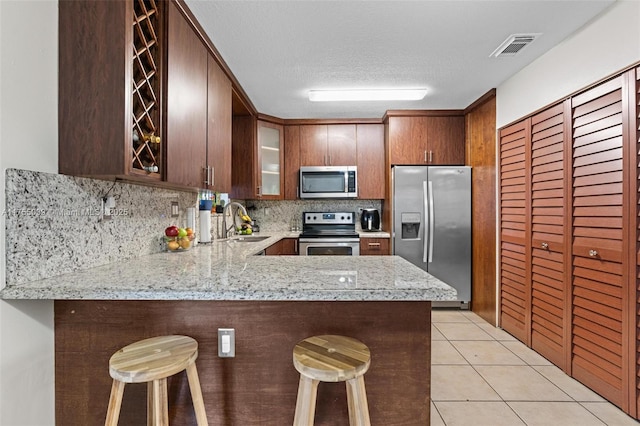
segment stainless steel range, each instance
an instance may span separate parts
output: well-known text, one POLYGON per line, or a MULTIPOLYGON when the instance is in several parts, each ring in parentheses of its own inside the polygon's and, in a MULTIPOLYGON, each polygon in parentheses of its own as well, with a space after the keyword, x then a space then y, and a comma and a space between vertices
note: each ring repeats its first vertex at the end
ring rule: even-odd
POLYGON ((356 256, 360 254, 359 245, 360 238, 355 229, 355 221, 356 216, 355 212, 305 212, 303 215, 303 228, 299 238, 299 255, 337 255, 356 256))

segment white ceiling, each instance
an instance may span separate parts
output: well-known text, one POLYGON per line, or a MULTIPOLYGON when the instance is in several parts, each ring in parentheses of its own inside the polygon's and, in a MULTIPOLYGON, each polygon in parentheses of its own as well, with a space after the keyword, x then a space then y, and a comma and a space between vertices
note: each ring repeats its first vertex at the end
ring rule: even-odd
POLYGON ((508 0, 439 1, 357 0, 330 1, 320 0, 257 1, 229 0, 185 0, 259 112, 282 118, 381 118, 387 109, 462 109, 505 80, 584 25, 616 0, 594 0, 542 1, 508 0), (397 88, 425 87, 430 91, 422 101, 384 102, 312 103, 308 101, 307 90, 329 88, 397 88), (515 57, 489 58, 490 54, 510 35, 516 33, 543 33, 515 57))

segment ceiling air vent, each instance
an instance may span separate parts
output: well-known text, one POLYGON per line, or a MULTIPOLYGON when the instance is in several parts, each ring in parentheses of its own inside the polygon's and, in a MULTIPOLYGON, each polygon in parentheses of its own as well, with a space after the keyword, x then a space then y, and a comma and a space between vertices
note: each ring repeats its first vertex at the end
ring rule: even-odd
POLYGON ((535 34, 513 34, 508 37, 489 57, 497 57, 514 56, 519 52, 525 47, 536 39, 540 34, 539 33, 535 34))

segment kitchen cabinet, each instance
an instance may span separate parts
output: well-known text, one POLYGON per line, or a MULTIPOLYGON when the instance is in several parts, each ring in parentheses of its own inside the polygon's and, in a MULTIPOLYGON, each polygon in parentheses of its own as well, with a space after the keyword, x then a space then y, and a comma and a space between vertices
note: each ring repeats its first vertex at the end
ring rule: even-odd
POLYGON ((640 351, 640 342, 637 335, 639 274, 638 161, 640 84, 637 69, 632 69, 581 92, 532 116, 500 130, 500 322, 504 329, 537 351, 566 372, 636 418, 639 414, 637 360, 640 351))
POLYGON ((360 237, 360 255, 390 255, 390 238, 376 238, 360 237))
POLYGON ((205 186, 205 170, 207 166, 207 132, 208 54, 206 49, 184 17, 173 3, 168 3, 167 79, 167 125, 166 132, 167 166, 166 180, 170 182, 196 188, 205 186))
POLYGON ((149 182, 159 182, 163 174, 165 150, 163 135, 162 79, 165 74, 162 60, 165 47, 165 2, 149 4, 142 8, 140 2, 96 2, 60 1, 58 11, 59 27, 59 123, 58 162, 59 172, 64 174, 110 178, 118 177, 149 182))
POLYGON ((208 118, 207 127, 207 165, 204 171, 208 189, 223 193, 231 193, 232 181, 231 171, 232 159, 232 83, 209 53, 208 58, 208 99, 207 114, 208 118))
POLYGON ((327 149, 330 139, 335 146, 341 146, 340 150, 331 147, 331 157, 332 165, 356 165, 358 169, 358 199, 384 199, 385 183, 384 128, 382 124, 363 124, 329 125, 286 125, 284 129, 285 149, 285 199, 292 200, 299 199, 299 167, 306 165, 324 165, 324 158, 328 159, 327 149), (319 145, 321 149, 316 150, 319 145))
POLYGON ((231 194, 233 198, 248 199, 265 199, 280 200, 284 198, 284 175, 283 171, 284 157, 284 130, 282 125, 262 120, 258 120, 252 116, 238 116, 233 118, 232 142, 232 189, 231 194))
POLYGON ((358 199, 385 199, 385 168, 384 145, 384 125, 380 124, 356 124, 357 151, 358 183, 358 199))
POLYGON ((59 113, 59 171, 66 174, 121 179, 182 188, 208 188, 223 192, 231 189, 231 82, 215 61, 186 14, 184 5, 176 2, 91 2, 61 1, 59 7, 59 113))
POLYGON ((258 190, 258 197, 265 199, 282 199, 284 195, 284 174, 282 165, 284 164, 284 133, 282 125, 272 123, 264 121, 258 121, 257 140, 259 175, 258 190))
POLYGON ((357 159, 356 136, 356 124, 335 124, 325 125, 319 124, 317 125, 304 125, 300 126, 300 166, 352 166, 356 164, 357 159))
POLYGON ((300 125, 284 125, 284 199, 289 200, 296 200, 299 196, 299 179, 300 157, 300 125))
POLYGON ((298 255, 298 238, 285 238, 272 245, 265 249, 265 255, 298 255))
POLYGON ((403 116, 391 115, 387 117, 389 161, 391 165, 415 165, 419 164, 440 165, 464 165, 465 157, 464 137, 465 127, 464 117, 461 111, 460 114, 441 116, 430 115, 422 116, 403 116))

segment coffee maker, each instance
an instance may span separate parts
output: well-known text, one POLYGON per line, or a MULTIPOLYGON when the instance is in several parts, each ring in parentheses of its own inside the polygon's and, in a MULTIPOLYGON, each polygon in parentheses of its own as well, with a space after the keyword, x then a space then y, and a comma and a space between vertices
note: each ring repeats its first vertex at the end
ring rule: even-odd
POLYGON ((361 215, 361 226, 363 231, 368 231, 372 232, 375 231, 379 231, 380 227, 380 215, 377 209, 363 209, 361 215))

